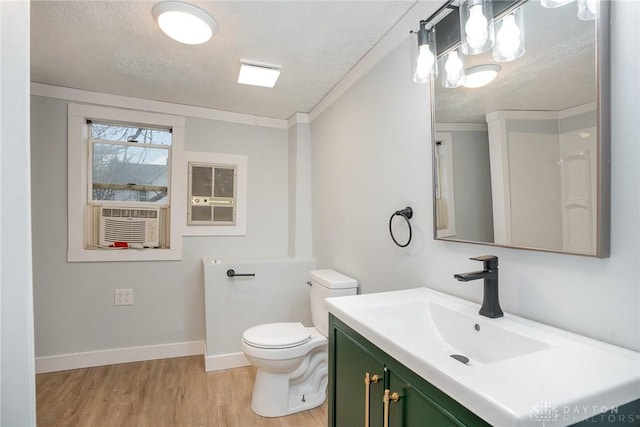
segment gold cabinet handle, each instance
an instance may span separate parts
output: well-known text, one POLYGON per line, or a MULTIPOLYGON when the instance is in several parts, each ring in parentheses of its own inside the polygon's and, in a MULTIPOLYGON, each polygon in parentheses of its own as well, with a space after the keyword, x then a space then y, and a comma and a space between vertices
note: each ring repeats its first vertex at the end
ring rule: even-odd
POLYGON ((370 411, 370 383, 378 383, 381 377, 377 374, 371 375, 367 372, 365 375, 364 384, 365 382, 365 427, 369 427, 370 425, 369 415, 370 411))
POLYGON ((398 402, 400 399, 400 395, 396 392, 390 393, 390 389, 385 389, 383 399, 384 406, 383 411, 383 423, 384 427, 389 427, 389 408, 390 402, 398 402))

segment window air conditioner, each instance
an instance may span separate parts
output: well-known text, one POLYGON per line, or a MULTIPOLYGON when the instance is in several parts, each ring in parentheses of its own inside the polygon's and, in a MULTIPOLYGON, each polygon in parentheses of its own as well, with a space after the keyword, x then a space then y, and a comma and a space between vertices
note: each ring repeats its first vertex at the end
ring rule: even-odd
POLYGON ((159 247, 159 209, 120 208, 116 207, 100 207, 99 232, 100 246, 108 246, 112 245, 116 242, 122 242, 140 244, 145 247, 159 247))

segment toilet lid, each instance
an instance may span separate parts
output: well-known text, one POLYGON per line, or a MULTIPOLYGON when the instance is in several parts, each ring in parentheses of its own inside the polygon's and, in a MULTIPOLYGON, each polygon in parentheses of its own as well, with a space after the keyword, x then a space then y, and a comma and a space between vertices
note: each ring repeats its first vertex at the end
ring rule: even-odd
POLYGON ((252 346, 266 348, 283 348, 294 347, 306 343, 311 339, 311 335, 308 329, 298 322, 289 322, 285 323, 274 323, 259 325, 248 329, 243 333, 243 338, 246 343, 252 346))

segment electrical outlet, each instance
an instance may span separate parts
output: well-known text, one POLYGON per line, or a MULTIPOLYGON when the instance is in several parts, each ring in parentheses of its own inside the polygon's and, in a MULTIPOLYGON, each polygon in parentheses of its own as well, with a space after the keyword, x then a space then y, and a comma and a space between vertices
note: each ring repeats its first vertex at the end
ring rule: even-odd
POLYGON ((114 294, 114 305, 118 306, 125 305, 133 305, 133 289, 115 289, 114 294))

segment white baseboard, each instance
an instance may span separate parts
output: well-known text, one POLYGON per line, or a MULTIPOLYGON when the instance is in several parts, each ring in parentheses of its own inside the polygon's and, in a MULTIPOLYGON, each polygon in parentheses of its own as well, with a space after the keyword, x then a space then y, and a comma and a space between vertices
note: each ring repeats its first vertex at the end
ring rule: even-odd
POLYGON ((231 353, 227 354, 215 355, 210 356, 205 353, 205 372, 214 371, 242 367, 252 365, 250 363, 242 352, 237 353, 231 353))
POLYGON ((36 373, 43 373, 115 364, 196 355, 204 353, 204 341, 194 341, 192 342, 176 343, 146 346, 122 348, 42 357, 37 357, 35 361, 36 367, 36 373))

